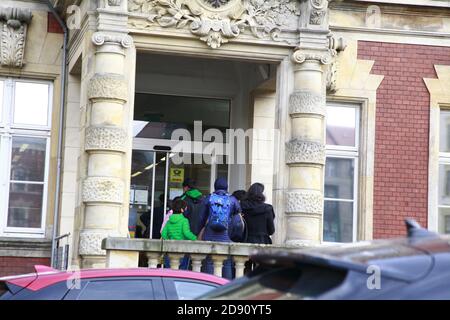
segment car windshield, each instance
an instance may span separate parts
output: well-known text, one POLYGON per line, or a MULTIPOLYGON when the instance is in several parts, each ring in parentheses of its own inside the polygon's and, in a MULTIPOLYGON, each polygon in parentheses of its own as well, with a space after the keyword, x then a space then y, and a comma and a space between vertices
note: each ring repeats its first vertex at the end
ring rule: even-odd
POLYGON ((342 283, 346 275, 345 271, 318 266, 308 265, 299 265, 295 267, 280 267, 267 270, 249 278, 241 279, 232 282, 224 287, 202 297, 202 299, 221 299, 252 300, 287 300, 308 299, 317 297, 342 283), (321 282, 316 280, 321 278, 321 282))

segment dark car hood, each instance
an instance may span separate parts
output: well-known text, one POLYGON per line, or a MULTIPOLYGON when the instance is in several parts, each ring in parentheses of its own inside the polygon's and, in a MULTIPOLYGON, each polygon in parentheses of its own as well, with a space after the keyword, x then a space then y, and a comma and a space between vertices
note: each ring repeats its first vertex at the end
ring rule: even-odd
POLYGON ((375 266, 380 268, 383 276, 405 281, 414 281, 424 277, 433 269, 434 259, 433 254, 441 252, 445 252, 450 253, 450 245, 448 240, 440 238, 438 239, 425 239, 418 241, 411 241, 411 239, 382 240, 345 245, 325 247, 311 248, 300 250, 293 249, 281 251, 277 250, 271 251, 265 251, 253 256, 252 259, 261 263, 277 264, 308 263, 338 268, 353 270, 366 273, 370 266, 375 266))

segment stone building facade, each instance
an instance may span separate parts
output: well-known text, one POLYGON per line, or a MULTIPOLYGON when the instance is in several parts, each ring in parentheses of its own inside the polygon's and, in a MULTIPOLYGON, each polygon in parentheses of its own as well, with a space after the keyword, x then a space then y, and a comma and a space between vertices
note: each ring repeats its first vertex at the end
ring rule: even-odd
MULTIPOLYGON (((265 183, 265 195, 276 211, 276 232, 272 238, 277 245, 314 245, 326 242, 349 242, 404 235, 403 218, 412 216, 430 229, 450 233, 450 145, 450 114, 446 108, 450 106, 450 5, 449 1, 411 0, 374 1, 280 0, 115 0, 49 1, 68 26, 66 74, 62 74, 64 34, 46 1, 3 1, 0 7, 2 30, 0 80, 3 87, 0 185, 1 189, 0 274, 26 272, 11 266, 49 262, 53 236, 68 235, 70 266, 104 267, 106 253, 101 247, 102 238, 135 236, 140 214, 149 211, 153 217, 167 209, 167 201, 180 194, 183 178, 194 177, 203 193, 210 193, 215 177, 227 176, 231 191, 247 188, 253 182, 265 183), (216 140, 228 130, 247 132, 247 143, 235 145, 228 140, 216 140), (199 161, 180 163, 175 161, 181 153, 199 161), (177 129, 183 129, 188 139, 176 140, 177 129), (19 118, 22 106, 36 110, 19 118), (231 161, 232 154, 236 159, 243 155, 244 161, 231 161), (60 131, 59 112, 64 114, 60 131), (47 89, 46 104, 40 103, 47 89), (66 87, 61 96, 61 82, 66 87)), ((153 220, 152 232, 159 226, 153 220)))

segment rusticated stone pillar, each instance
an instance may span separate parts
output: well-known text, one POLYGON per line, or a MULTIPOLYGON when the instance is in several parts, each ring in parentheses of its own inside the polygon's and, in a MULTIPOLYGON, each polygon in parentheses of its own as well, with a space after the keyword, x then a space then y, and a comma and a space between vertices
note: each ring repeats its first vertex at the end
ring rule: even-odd
POLYGON ((291 138, 286 147, 286 162, 289 168, 289 180, 288 189, 285 195, 286 202, 285 207, 287 222, 286 243, 296 245, 320 243, 322 239, 323 205, 324 204, 323 183, 325 159, 325 130, 326 100, 326 73, 328 68, 323 66, 330 64, 336 54, 336 50, 332 48, 336 43, 330 35, 328 27, 328 0, 307 0, 302 2, 302 7, 300 43, 291 57, 294 64, 294 92, 290 95, 289 106, 289 113, 291 121, 291 138))
POLYGON ((90 120, 86 131, 84 148, 88 155, 87 176, 83 183, 82 190, 82 198, 84 205, 84 218, 83 227, 80 235, 79 250, 84 268, 103 267, 105 263, 105 251, 101 249, 101 240, 109 236, 124 236, 121 222, 125 213, 123 204, 126 200, 127 171, 125 167, 130 150, 129 145, 129 126, 124 120, 127 112, 125 108, 129 95, 126 73, 125 59, 127 50, 132 46, 132 39, 127 33, 126 1, 103 1, 103 7, 98 9, 98 31, 93 34, 92 41, 96 47, 95 60, 95 72, 89 83, 88 96, 90 103, 90 120))

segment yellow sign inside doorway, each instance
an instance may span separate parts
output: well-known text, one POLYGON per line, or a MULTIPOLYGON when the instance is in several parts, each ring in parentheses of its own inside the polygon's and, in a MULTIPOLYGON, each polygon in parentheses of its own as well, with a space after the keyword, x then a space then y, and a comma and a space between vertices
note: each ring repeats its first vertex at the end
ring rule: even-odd
POLYGON ((184 168, 170 168, 170 182, 177 183, 182 183, 184 180, 184 168))

